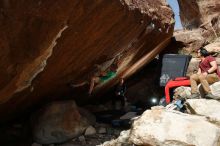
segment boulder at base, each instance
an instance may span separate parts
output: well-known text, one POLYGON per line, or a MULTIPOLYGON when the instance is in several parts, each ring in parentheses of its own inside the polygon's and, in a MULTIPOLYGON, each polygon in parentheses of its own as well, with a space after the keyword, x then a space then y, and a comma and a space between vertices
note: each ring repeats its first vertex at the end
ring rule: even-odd
POLYGON ((42 144, 61 143, 78 136, 83 133, 85 129, 89 126, 87 120, 80 115, 78 111, 77 107, 74 101, 64 101, 62 102, 54 102, 50 104, 43 108, 34 115, 33 115, 32 119, 33 125, 33 137, 35 142, 42 144))
POLYGON ((148 110, 143 113, 141 117, 134 121, 132 126, 129 140, 133 143, 137 145, 141 145, 164 146, 187 146, 191 145, 196 146, 219 146, 220 144, 219 137, 220 139, 220 129, 215 125, 208 122, 205 117, 184 114, 179 112, 173 111, 169 112, 163 109, 156 109, 156 108, 152 110, 148 110))
POLYGON ((190 106, 192 110, 193 109, 196 114, 206 116, 209 120, 209 121, 218 125, 219 127, 220 125, 220 111, 219 113, 220 107, 220 102, 215 100, 201 99, 188 99, 187 102, 189 106, 190 106))
POLYGON ((162 107, 153 107, 152 110, 148 110, 143 113, 140 117, 135 118, 131 129, 126 131, 122 131, 117 139, 112 140, 104 143, 99 146, 122 146, 124 145, 129 146, 133 145, 154 146, 220 146, 220 128, 217 126, 209 122, 205 117, 185 114, 175 111, 167 111, 162 107))

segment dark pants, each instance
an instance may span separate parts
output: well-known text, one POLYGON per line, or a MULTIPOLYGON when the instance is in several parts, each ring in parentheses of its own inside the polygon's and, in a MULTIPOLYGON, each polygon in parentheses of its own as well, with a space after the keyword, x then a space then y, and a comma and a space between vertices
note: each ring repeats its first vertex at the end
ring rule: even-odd
POLYGON ((125 105, 125 96, 119 95, 115 96, 114 97, 112 100, 112 105, 115 106, 117 101, 120 101, 121 107, 124 107, 125 105))

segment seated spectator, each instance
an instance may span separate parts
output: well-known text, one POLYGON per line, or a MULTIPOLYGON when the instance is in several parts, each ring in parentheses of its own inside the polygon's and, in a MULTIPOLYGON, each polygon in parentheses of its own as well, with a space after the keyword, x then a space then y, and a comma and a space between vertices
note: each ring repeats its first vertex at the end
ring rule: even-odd
POLYGON ((198 56, 199 56, 201 60, 199 66, 198 72, 197 73, 190 76, 191 90, 192 96, 191 94, 190 98, 199 98, 200 96, 198 89, 198 83, 201 83, 201 85, 203 88, 205 92, 205 98, 212 99, 220 99, 220 97, 214 96, 211 92, 211 88, 210 90, 209 84, 212 84, 220 80, 220 73, 217 66, 217 63, 214 57, 210 56, 208 51, 204 48, 200 48, 198 51, 198 56))

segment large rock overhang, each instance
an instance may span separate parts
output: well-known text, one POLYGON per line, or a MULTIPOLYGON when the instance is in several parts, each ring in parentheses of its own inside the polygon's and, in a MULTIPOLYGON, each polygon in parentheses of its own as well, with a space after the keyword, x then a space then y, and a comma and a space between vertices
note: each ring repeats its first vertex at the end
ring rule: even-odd
MULTIPOLYGON (((174 24, 173 17, 173 13, 171 9, 164 0, 68 0, 64 1, 60 0, 55 1, 51 0, 44 1, 38 0, 30 0, 28 1, 0 1, 0 45, 1 49, 0 56, 0 118, 8 117, 13 113, 17 111, 21 111, 34 104, 45 99, 61 97, 68 95, 73 91, 65 85, 71 81, 88 80, 88 76, 92 71, 95 64, 101 64, 121 55, 122 62, 119 68, 116 78, 120 76, 127 77, 132 74, 154 58, 168 43, 173 33, 174 24)), ((98 87, 97 92, 101 91, 103 87, 98 87)), ((81 98, 76 93, 75 98, 81 98)), ((106 86, 111 87, 113 83, 106 86)))

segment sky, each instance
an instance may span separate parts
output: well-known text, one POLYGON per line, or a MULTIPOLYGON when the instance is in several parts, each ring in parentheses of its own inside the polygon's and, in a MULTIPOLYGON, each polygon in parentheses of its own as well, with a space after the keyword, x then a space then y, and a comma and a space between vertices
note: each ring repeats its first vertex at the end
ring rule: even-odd
POLYGON ((175 16, 175 21, 176 21, 175 25, 175 29, 182 29, 182 25, 180 20, 179 11, 179 6, 177 0, 167 0, 169 4, 172 8, 174 12, 175 16))

